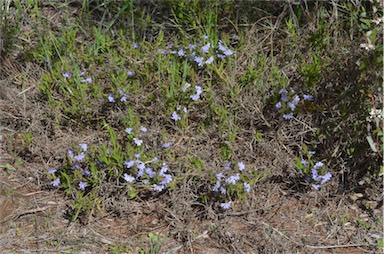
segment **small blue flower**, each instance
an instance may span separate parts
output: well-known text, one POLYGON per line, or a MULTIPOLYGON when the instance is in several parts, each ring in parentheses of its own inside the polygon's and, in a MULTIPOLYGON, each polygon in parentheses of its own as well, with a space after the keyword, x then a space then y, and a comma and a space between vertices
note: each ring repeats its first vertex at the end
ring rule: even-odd
POLYGON ((133 48, 137 48, 136 49, 140 46, 135 42, 132 43, 133 48))
POLYGON ((200 94, 194 94, 196 95, 191 95, 190 97, 193 101, 197 101, 200 97, 200 94))
POLYGON ((165 188, 163 187, 165 186, 161 185, 154 184, 153 187, 154 190, 160 192, 165 188))
POLYGON ((227 210, 228 209, 229 209, 232 204, 232 201, 230 201, 226 203, 221 203, 220 205, 222 208, 227 210))
POLYGON ((224 195, 226 195, 227 192, 225 188, 224 187, 220 187, 220 193, 224 195))
POLYGON ((290 114, 283 114, 283 118, 287 120, 294 118, 293 117, 293 113, 288 113, 290 114))
POLYGON ((212 190, 213 191, 217 192, 221 186, 221 184, 218 180, 212 190))
POLYGON ((78 144, 84 152, 86 152, 88 148, 88 145, 84 143, 80 143, 82 144, 78 144))
POLYGON ((135 162, 132 160, 128 160, 124 162, 124 165, 127 166, 125 167, 129 169, 130 168, 134 165, 135 162))
POLYGON ((81 181, 80 181, 79 185, 79 189, 83 190, 88 186, 87 183, 85 183, 81 181))
POLYGON ((83 173, 83 175, 87 176, 91 175, 91 172, 89 170, 85 170, 83 173))
POLYGON ((142 140, 135 138, 133 138, 134 143, 138 146, 141 146, 143 142, 142 140))
POLYGON ((90 78, 83 79, 82 78, 81 83, 86 83, 84 82, 91 83, 92 83, 92 78, 88 77, 90 78))
POLYGON ((133 156, 136 156, 134 157, 138 159, 142 156, 141 155, 137 153, 133 156))
POLYGON ((220 172, 216 174, 216 178, 219 182, 224 176, 225 175, 221 172, 220 172))
POLYGON ((85 158, 85 155, 83 151, 82 153, 76 156, 74 156, 74 158, 75 160, 80 162, 81 161, 85 158))
POLYGON ((112 94, 109 94, 108 96, 108 100, 110 103, 114 103, 115 101, 115 100, 112 94))
POLYGON ((312 101, 314 97, 312 95, 308 95, 304 94, 303 97, 304 100, 308 101, 312 101))
POLYGON ((120 100, 122 102, 126 102, 127 101, 127 97, 126 94, 123 94, 123 95, 120 100))
POLYGON ((57 172, 57 169, 53 168, 51 168, 48 172, 48 174, 53 174, 57 172))
POLYGON ((62 76, 65 78, 70 78, 71 74, 70 76, 70 73, 66 72, 67 73, 63 73, 62 76))
POLYGON ((283 90, 282 88, 279 92, 281 95, 281 100, 285 102, 288 101, 288 96, 287 98, 288 92, 287 90, 283 88, 283 90))
POLYGON ((182 89, 183 92, 187 92, 185 91, 192 85, 190 83, 186 83, 184 87, 182 89))
POLYGON ((323 184, 327 182, 332 178, 332 174, 329 172, 327 172, 323 177, 322 175, 321 184, 323 184))
POLYGON ((60 185, 60 178, 59 178, 55 179, 55 180, 51 182, 51 186, 52 184, 55 188, 56 187, 60 185))
POLYGON ((149 167, 148 167, 145 169, 145 173, 148 175, 152 178, 157 174, 153 171, 153 169, 149 167))
POLYGON ((135 75, 135 72, 130 70, 129 69, 126 73, 127 75, 131 77, 135 75))
POLYGON ((125 131, 127 134, 131 134, 133 130, 133 128, 126 128, 125 131))
POLYGON ((206 34, 205 36, 204 34, 203 39, 208 40, 209 38, 206 34))
POLYGON ((237 173, 236 175, 228 177, 226 180, 226 183, 229 184, 236 184, 236 181, 240 179, 240 175, 237 173))
POLYGON ((159 183, 164 186, 165 186, 172 182, 172 176, 169 174, 165 174, 164 177, 165 177, 163 181, 159 183))
POLYGON ((129 175, 126 173, 125 172, 123 179, 124 177, 124 180, 130 183, 132 183, 136 180, 135 179, 133 176, 129 175))
POLYGON ((147 132, 147 128, 143 126, 140 126, 140 128, 141 132, 146 133, 147 132))
POLYGON ((180 56, 184 56, 185 54, 183 49, 179 49, 178 54, 180 56))
POLYGON ((209 49, 211 45, 212 44, 208 43, 202 47, 201 48, 200 50, 205 53, 208 53, 209 51, 209 49))
POLYGON ((297 94, 292 101, 292 104, 293 102, 296 106, 300 101, 300 98, 297 94))
POLYGON ((278 102, 275 106, 275 107, 277 110, 281 109, 281 102, 278 102))
POLYGON ((196 63, 197 63, 199 67, 202 67, 204 63, 204 58, 202 57, 195 57, 195 59, 194 59, 196 63))
POLYGON ((321 184, 313 184, 312 187, 312 189, 317 190, 319 189, 320 185, 321 184))
POLYGON ((212 56, 206 60, 205 63, 205 64, 209 64, 213 63, 214 59, 214 57, 212 56))
POLYGON ((314 168, 317 169, 325 165, 321 162, 316 162, 314 168))
POLYGON ((231 166, 231 163, 230 162, 226 162, 224 168, 227 170, 229 170, 231 166))
POLYGON ((176 111, 175 110, 172 114, 171 120, 172 119, 176 121, 181 120, 181 119, 178 115, 176 111))
POLYGON ((245 182, 244 181, 243 185, 246 192, 249 193, 251 189, 250 184, 245 182))
POLYGON ((287 104, 289 108, 290 106, 291 111, 294 111, 296 106, 295 105, 293 102, 288 102, 287 104))
POLYGON ((147 179, 143 179, 142 182, 144 184, 148 184, 149 182, 149 180, 147 179))
POLYGON ((164 143, 162 146, 162 148, 169 148, 170 147, 170 143, 164 143))
POLYGON ((69 156, 72 160, 74 157, 74 155, 72 150, 68 150, 68 158, 69 156))
POLYGON ((238 161, 238 166, 240 171, 243 171, 245 168, 245 164, 244 163, 240 161, 239 163, 238 161))

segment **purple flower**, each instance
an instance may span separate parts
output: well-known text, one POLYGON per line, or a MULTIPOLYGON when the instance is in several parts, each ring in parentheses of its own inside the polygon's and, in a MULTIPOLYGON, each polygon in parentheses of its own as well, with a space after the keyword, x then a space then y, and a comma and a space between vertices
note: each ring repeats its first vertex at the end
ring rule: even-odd
POLYGON ((91 172, 89 170, 85 170, 83 173, 83 175, 87 176, 91 175, 91 172))
POLYGON ((133 48, 138 48, 140 46, 135 42, 132 43, 133 48))
POLYGON ((135 162, 132 160, 128 160, 124 162, 124 165, 127 166, 125 167, 129 169, 130 168, 134 165, 135 162))
POLYGON ((245 164, 244 163, 240 161, 239 163, 238 161, 238 166, 240 171, 243 171, 245 168, 245 164))
POLYGON ((317 190, 319 189, 320 185, 321 184, 313 184, 312 187, 312 189, 317 190))
POLYGON ((163 165, 159 173, 159 175, 164 176, 165 176, 165 174, 169 169, 167 164, 165 163, 163 163, 163 165))
POLYGON ((190 45, 186 48, 189 49, 195 49, 196 47, 196 45, 194 44, 188 44, 190 45))
POLYGON ((153 187, 154 190, 160 192, 165 188, 163 187, 165 186, 161 185, 154 184, 153 187))
POLYGON ((141 162, 143 161, 138 160, 136 161, 137 167, 138 169, 144 172, 145 168, 145 163, 141 162))
POLYGON ((108 100, 110 103, 114 103, 115 101, 115 99, 114 99, 112 94, 109 94, 108 96, 108 100))
POLYGON ((205 63, 205 64, 209 64, 213 63, 214 59, 214 57, 212 56, 206 60, 205 63))
POLYGON ((275 107, 278 111, 281 107, 281 102, 278 102, 275 106, 275 107))
POLYGON ((303 97, 304 100, 309 101, 313 100, 313 96, 312 95, 308 95, 304 94, 303 97))
POLYGON ((232 201, 230 201, 226 203, 221 203, 220 206, 224 209, 229 209, 232 204, 232 201))
POLYGON ((288 102, 287 104, 289 108, 290 106, 291 111, 294 111, 296 106, 295 105, 293 102, 288 102))
POLYGON ((323 177, 322 175, 321 184, 323 184, 327 182, 332 178, 332 174, 329 172, 327 172, 323 177))
POLYGON ((220 172, 216 174, 216 178, 219 182, 224 176, 222 172, 221 172, 220 172))
POLYGON ((320 168, 321 167, 325 165, 321 162, 316 162, 315 166, 313 167, 316 169, 320 168))
POLYGON ((172 180, 172 176, 169 174, 165 174, 164 177, 165 177, 163 181, 159 183, 164 186, 165 186, 169 184, 169 182, 170 184, 172 180))
POLYGON ((143 179, 142 182, 144 184, 148 184, 149 182, 149 180, 147 179, 143 179))
POLYGON ((249 193, 251 189, 250 184, 245 182, 244 181, 243 185, 246 192, 249 193))
POLYGON ((224 195, 228 192, 226 190, 224 187, 220 187, 220 193, 224 195))
POLYGON ((187 92, 185 91, 192 85, 189 83, 185 83, 185 85, 182 89, 183 92, 187 92))
POLYGON ((120 100, 122 102, 126 102, 127 101, 127 97, 126 94, 123 94, 123 95, 120 100))
POLYGON ((204 63, 202 62, 204 62, 204 58, 202 57, 195 57, 195 59, 194 59, 196 63, 197 63, 199 67, 202 67, 204 63))
POLYGON ((69 157, 73 159, 74 157, 73 151, 72 150, 68 150, 68 157, 69 157))
POLYGON ((169 148, 170 147, 170 143, 164 143, 162 146, 162 148, 169 148))
POLYGON ((236 175, 228 177, 226 180, 226 183, 231 184, 236 184, 236 181, 240 179, 240 175, 238 174, 236 174, 236 175))
POLYGON ((143 126, 140 126, 140 128, 141 132, 146 133, 147 132, 147 128, 143 126))
POLYGON ((148 167, 145 169, 145 173, 151 177, 152 178, 157 174, 151 169, 153 168, 148 167))
POLYGON ((125 131, 127 134, 131 134, 133 129, 134 128, 126 128, 125 131))
POLYGON ((60 178, 58 178, 53 181, 51 183, 52 186, 56 187, 60 185, 60 178))
POLYGON ((81 161, 85 158, 85 155, 83 151, 82 153, 76 156, 74 156, 74 158, 75 160, 80 162, 81 161))
POLYGON ((141 155, 137 153, 133 156, 136 156, 134 157, 138 159, 142 156, 141 155))
POLYGON ((70 78, 71 74, 70 76, 70 73, 66 72, 67 73, 63 73, 62 76, 65 78, 70 78))
POLYGON ((226 162, 224 168, 227 170, 229 170, 231 166, 231 163, 230 162, 226 162))
POLYGON ((188 113, 186 112, 188 111, 186 107, 183 108, 184 113, 188 113))
POLYGON ((217 192, 221 186, 221 184, 218 180, 212 190, 213 191, 217 192))
POLYGON ((182 105, 178 105, 176 109, 179 111, 179 109, 180 111, 182 107, 180 106, 182 105))
POLYGON ((190 97, 193 101, 197 101, 200 97, 200 94, 194 94, 196 95, 191 95, 190 97))
POLYGON ((136 180, 135 179, 133 176, 129 175, 126 173, 125 172, 123 179, 124 177, 124 180, 130 183, 132 183, 136 180))
POLYGON ((81 81, 82 83, 89 82, 87 83, 92 83, 92 78, 88 77, 90 78, 82 79, 81 81))
POLYGON ((86 152, 88 148, 88 145, 83 143, 79 144, 78 144, 84 152, 86 152))
POLYGON ((309 161, 302 159, 301 162, 303 165, 307 165, 307 162, 309 161))
POLYGON ((174 111, 171 118, 172 119, 176 121, 181 120, 181 119, 178 115, 176 111, 174 111))
POLYGON ((88 186, 87 183, 85 183, 81 181, 80 181, 79 185, 79 189, 83 190, 88 186))
POLYGON ((133 138, 133 140, 137 146, 141 146, 143 142, 142 140, 135 138, 133 138))
POLYGON ((205 36, 204 34, 203 39, 208 40, 209 38, 206 34, 205 36))
POLYGON ((127 75, 131 77, 135 75, 135 72, 130 70, 129 69, 126 73, 127 75))
POLYGON ((287 100, 288 102, 288 96, 287 98, 288 92, 287 90, 283 88, 283 90, 282 88, 279 92, 281 95, 281 100, 286 102, 287 100))
POLYGON ((202 47, 201 48, 200 50, 205 53, 208 53, 209 51, 209 49, 211 45, 212 44, 208 43, 202 47))
POLYGON ((184 56, 185 54, 183 49, 179 49, 178 54, 180 56, 184 56))
POLYGON ((288 113, 290 114, 284 114, 283 117, 284 119, 288 120, 293 118, 293 113, 288 113))
POLYGON ((294 99, 292 101, 293 104, 296 105, 300 102, 300 98, 297 94, 294 99))
POLYGON ((48 174, 53 174, 57 172, 57 169, 53 168, 51 168, 48 172, 48 174))

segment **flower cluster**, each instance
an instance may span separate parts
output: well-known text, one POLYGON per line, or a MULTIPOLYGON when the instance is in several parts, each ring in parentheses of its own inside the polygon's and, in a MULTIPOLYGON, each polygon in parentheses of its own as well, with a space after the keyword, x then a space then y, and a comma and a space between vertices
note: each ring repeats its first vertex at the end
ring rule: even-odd
MULTIPOLYGON (((291 88, 289 92, 287 89, 283 88, 279 90, 279 97, 280 95, 279 101, 275 104, 275 108, 283 113, 283 118, 287 120, 292 119, 294 116, 294 112, 296 108, 296 107, 301 100, 300 96, 296 94, 292 88, 291 88)), ((313 100, 313 96, 311 95, 304 94, 303 96, 303 100, 308 101, 309 101, 313 100)))
POLYGON ((306 182, 311 184, 312 185, 312 189, 317 190, 319 189, 321 185, 325 184, 327 182, 332 178, 332 174, 330 172, 326 172, 323 168, 324 167, 324 163, 318 160, 315 164, 311 159, 312 155, 309 151, 308 154, 308 160, 302 159, 297 161, 296 166, 300 171, 301 174, 303 174, 307 175, 306 180, 306 182))
MULTIPOLYGON (((82 72, 76 76, 79 78, 80 78, 80 82, 83 83, 92 83, 92 78, 90 77, 84 78, 85 72, 82 72)), ((62 76, 66 79, 68 79, 72 76, 70 72, 64 72, 66 73, 62 73, 62 76)))
POLYGON ((180 57, 188 59, 199 67, 203 67, 205 65, 209 65, 213 63, 217 59, 223 59, 232 55, 233 55, 233 51, 226 46, 224 44, 222 40, 219 40, 216 46, 209 42, 209 36, 203 36, 203 42, 194 44, 189 44, 186 48, 180 47, 182 48, 162 50, 158 52, 164 55, 168 53, 180 57))
MULTIPOLYGON (((245 164, 240 161, 233 165, 229 162, 225 163, 224 171, 220 172, 215 175, 215 184, 211 191, 217 192, 224 196, 229 196, 229 190, 233 187, 240 184, 243 191, 247 193, 251 192, 251 185, 248 183, 242 180, 241 174, 245 171, 245 164), (232 172, 234 171, 239 171, 234 174, 232 172)), ((229 209, 233 201, 230 201, 226 203, 221 203, 220 206, 224 209, 229 209)))

